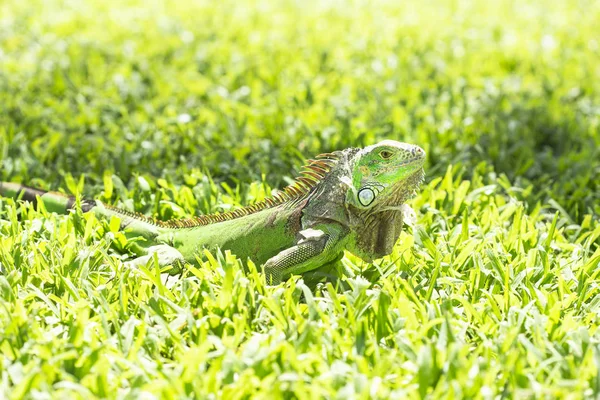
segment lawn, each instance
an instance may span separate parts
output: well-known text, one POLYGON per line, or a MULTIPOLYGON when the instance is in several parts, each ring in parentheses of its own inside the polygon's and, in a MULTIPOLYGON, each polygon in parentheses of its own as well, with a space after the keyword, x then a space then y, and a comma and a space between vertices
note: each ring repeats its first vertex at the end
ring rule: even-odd
POLYGON ((406 229, 391 255, 369 265, 348 252, 342 261, 356 275, 344 278, 344 288, 326 284, 310 290, 299 275, 272 288, 256 270, 247 274, 232 254, 198 253, 198 263, 168 277, 153 265, 135 271, 124 267, 123 236, 112 227, 78 211, 63 217, 3 198, 0 203, 0 398, 64 399, 299 398, 381 399, 388 398, 597 398, 600 388, 600 2, 588 0, 558 1, 378 0, 329 1, 3 0, 0 5, 0 179, 95 198, 162 219, 224 211, 256 202, 290 182, 306 159, 319 153, 393 139, 418 144, 427 151, 426 182, 412 204, 418 223, 406 229))

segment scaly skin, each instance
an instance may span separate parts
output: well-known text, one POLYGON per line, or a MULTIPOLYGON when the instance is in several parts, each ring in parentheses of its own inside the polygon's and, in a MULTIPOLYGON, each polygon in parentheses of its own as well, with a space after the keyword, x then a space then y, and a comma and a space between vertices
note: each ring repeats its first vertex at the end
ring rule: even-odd
MULTIPOLYGON (((91 200, 82 201, 82 211, 95 213, 97 217, 108 219, 115 215, 121 219, 121 226, 127 237, 138 239, 132 249, 139 257, 129 263, 134 266, 145 264, 157 252, 160 265, 169 265, 181 259, 194 264, 196 255, 202 248, 229 250, 243 260, 251 259, 256 265, 263 265, 269 283, 274 284, 291 275, 304 273, 330 265, 340 259, 346 248, 366 261, 371 261, 389 254, 399 237, 407 207, 404 203, 415 193, 423 179, 424 151, 418 146, 387 140, 362 149, 353 148, 319 156, 307 165, 302 177, 278 194, 262 203, 229 213, 197 217, 192 219, 160 222, 91 200)), ((65 213, 74 207, 74 198, 12 183, 0 183, 0 195, 36 202, 41 200, 49 211, 65 213)))

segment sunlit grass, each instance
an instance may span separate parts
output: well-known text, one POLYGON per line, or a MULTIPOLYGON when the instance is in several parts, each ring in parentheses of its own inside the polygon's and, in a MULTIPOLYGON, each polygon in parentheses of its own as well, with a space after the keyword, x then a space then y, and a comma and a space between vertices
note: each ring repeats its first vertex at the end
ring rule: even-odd
POLYGON ((300 276, 268 288, 256 267, 246 274, 232 254, 198 254, 199 264, 171 272, 154 267, 127 270, 118 251, 126 240, 109 224, 80 213, 58 216, 1 198, 0 231, 0 392, 9 397, 107 398, 251 398, 447 398, 592 398, 600 394, 598 317, 600 310, 600 148, 598 3, 585 1, 560 3, 439 1, 422 4, 403 2, 193 2, 7 1, 0 3, 0 178, 93 197, 164 219, 225 210, 258 201, 290 180, 304 159, 320 152, 369 144, 385 138, 417 143, 427 150, 427 183, 411 203, 417 214, 417 226, 407 229, 391 255, 370 265, 347 253, 342 262, 354 272, 340 288, 329 284, 310 290, 300 276))

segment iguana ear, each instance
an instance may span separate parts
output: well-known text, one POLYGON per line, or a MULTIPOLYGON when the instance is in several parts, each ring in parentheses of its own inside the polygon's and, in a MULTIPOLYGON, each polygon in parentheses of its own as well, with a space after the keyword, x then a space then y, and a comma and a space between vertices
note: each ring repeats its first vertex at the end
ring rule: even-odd
POLYGON ((366 165, 361 165, 360 158, 353 163, 350 177, 346 177, 344 182, 348 188, 346 195, 346 203, 359 209, 366 210, 370 208, 376 204, 376 199, 379 194, 383 190, 383 186, 377 182, 373 181, 371 172, 366 165))
POLYGON ((357 195, 358 202, 364 207, 368 207, 374 202, 376 197, 376 193, 374 189, 370 187, 363 187, 358 190, 357 195))
POLYGON ((362 209, 368 209, 375 205, 377 197, 383 190, 385 186, 371 183, 366 183, 357 188, 350 184, 350 190, 347 191, 346 200, 347 202, 357 208, 362 209))

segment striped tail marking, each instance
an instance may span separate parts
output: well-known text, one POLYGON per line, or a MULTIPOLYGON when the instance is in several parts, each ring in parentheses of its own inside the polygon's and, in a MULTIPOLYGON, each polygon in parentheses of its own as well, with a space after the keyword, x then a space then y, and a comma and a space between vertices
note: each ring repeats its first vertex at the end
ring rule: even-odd
MULTIPOLYGON (((61 213, 65 213, 74 208, 76 201, 75 196, 67 196, 63 194, 55 192, 51 192, 44 190, 20 184, 7 182, 0 182, 0 194, 3 196, 30 202, 37 208, 38 199, 41 199, 47 210, 51 212, 61 213)), ((82 200, 81 205, 82 211, 86 212, 90 210, 96 205, 96 201, 86 200, 82 200)))

